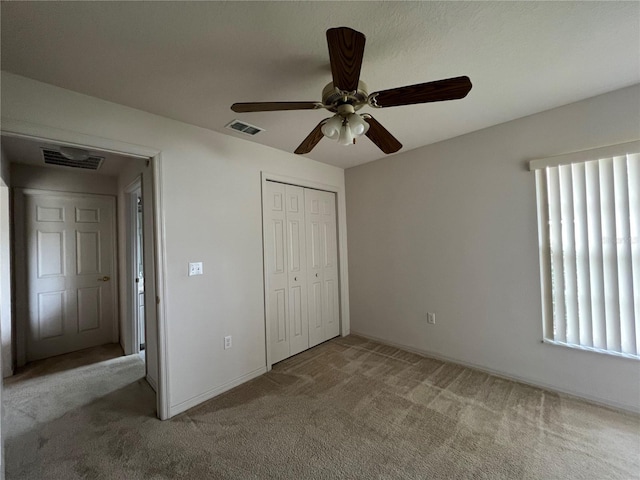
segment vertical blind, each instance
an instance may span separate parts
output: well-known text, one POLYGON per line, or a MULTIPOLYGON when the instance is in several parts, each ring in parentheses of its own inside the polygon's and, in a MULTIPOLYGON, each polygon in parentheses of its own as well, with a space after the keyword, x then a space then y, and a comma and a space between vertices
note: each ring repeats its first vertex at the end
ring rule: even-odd
POLYGON ((544 167, 536 170, 541 276, 543 295, 543 323, 544 341, 640 359, 640 154, 626 154, 593 160, 544 167))

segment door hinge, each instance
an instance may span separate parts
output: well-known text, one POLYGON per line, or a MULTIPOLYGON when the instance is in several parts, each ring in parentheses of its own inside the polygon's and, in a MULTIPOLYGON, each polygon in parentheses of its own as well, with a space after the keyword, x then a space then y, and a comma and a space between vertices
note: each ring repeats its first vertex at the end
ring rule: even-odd
POLYGON ((156 299, 156 304, 158 304, 159 306, 160 302, 160 297, 157 296, 156 299))

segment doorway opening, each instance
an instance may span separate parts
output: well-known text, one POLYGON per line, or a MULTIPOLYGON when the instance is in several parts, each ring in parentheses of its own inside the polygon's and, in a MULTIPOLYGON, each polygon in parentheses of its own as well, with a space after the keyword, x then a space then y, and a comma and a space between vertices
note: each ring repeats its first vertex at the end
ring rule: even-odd
POLYGON ((142 180, 139 176, 134 182, 125 189, 126 196, 127 226, 126 230, 128 258, 127 271, 127 287, 130 292, 128 297, 132 331, 132 340, 133 353, 138 353, 144 358, 145 354, 146 340, 145 313, 145 279, 144 256, 144 216, 142 186, 142 180))
MULTIPOLYGON (((142 376, 156 393, 158 389, 158 339, 156 309, 144 309, 145 305, 155 304, 154 226, 153 175, 149 159, 90 148, 79 148, 58 142, 20 136, 2 135, 3 161, 9 164, 5 181, 11 192, 10 223, 12 230, 11 255, 13 259, 12 286, 13 314, 8 327, 10 334, 10 368, 4 375, 18 372, 31 362, 62 355, 51 361, 60 365, 65 356, 75 359, 73 364, 77 365, 79 356, 105 361, 102 350, 108 350, 110 357, 138 355, 144 364, 142 376)), ((7 327, 3 316, 3 334, 7 327)))

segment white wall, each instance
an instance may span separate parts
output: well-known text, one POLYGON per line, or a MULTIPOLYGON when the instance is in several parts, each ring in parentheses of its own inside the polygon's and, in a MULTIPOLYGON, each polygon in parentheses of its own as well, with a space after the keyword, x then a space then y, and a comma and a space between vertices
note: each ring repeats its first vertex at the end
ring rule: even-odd
POLYGON ((527 171, 527 160, 633 140, 640 136, 640 85, 618 91, 486 129, 347 170, 346 176, 350 257, 349 261, 352 331, 542 385, 633 410, 640 410, 640 369, 637 361, 542 344, 541 299, 538 256, 536 203, 534 173, 527 171), (426 311, 438 314, 436 326, 426 325, 426 311))
MULTIPOLYGON (((309 159, 97 99, 3 72, 2 77, 2 118, 57 128, 63 137, 66 131, 117 140, 160 150, 162 175, 161 200, 163 204, 166 248, 166 298, 161 298, 167 313, 169 396, 172 415, 265 370, 261 205, 261 170, 344 188, 344 171, 309 159), (204 261, 204 276, 187 277, 187 266, 190 261, 204 261), (223 350, 224 335, 233 335, 233 349, 223 350)), ((345 200, 338 194, 338 215, 344 222, 345 200)), ((207 101, 230 102, 214 96, 207 101)), ((346 251, 341 253, 341 260, 347 261, 346 251)), ((348 315, 341 320, 348 326, 348 315)))
POLYGON ((70 171, 65 169, 42 167, 16 163, 11 163, 11 186, 15 188, 28 188, 79 193, 88 193, 110 195, 117 195, 117 177, 70 171))

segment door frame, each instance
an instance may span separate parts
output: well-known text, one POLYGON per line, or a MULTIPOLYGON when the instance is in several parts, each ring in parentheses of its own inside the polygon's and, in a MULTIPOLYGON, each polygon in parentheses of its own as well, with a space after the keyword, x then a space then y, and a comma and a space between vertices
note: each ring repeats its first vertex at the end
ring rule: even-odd
MULTIPOLYGON (((126 283, 125 287, 127 292, 126 305, 127 319, 123 323, 129 331, 129 337, 131 340, 130 350, 124 354, 140 354, 140 349, 139 322, 138 315, 137 284, 133 278, 137 277, 136 270, 136 266, 139 260, 136 247, 138 224, 137 217, 138 211, 137 200, 138 192, 142 195, 142 177, 138 176, 135 180, 128 185, 124 190, 125 198, 125 249, 126 260, 125 265, 125 273, 126 283), (134 203, 134 196, 137 198, 134 203)), ((144 323, 146 329, 146 313, 144 323)))
POLYGON ((16 341, 15 345, 16 357, 16 367, 23 367, 26 363, 28 324, 28 318, 29 286, 27 281, 28 249, 27 227, 25 206, 27 197, 47 196, 66 199, 79 198, 94 198, 98 197, 109 201, 113 212, 111 225, 112 231, 111 274, 113 282, 113 296, 112 300, 113 318, 111 337, 112 343, 117 343, 119 336, 119 297, 117 259, 117 216, 116 199, 114 195, 80 193, 28 188, 14 188, 14 201, 13 222, 15 234, 14 251, 15 258, 22 267, 14 269, 16 280, 15 298, 16 302, 15 308, 16 318, 21 317, 23 321, 15 321, 16 341), (19 250, 15 247, 21 245, 19 250))
POLYGON ((264 245, 264 239, 267 234, 267 226, 264 221, 264 208, 267 200, 266 193, 266 182, 271 181, 306 188, 330 192, 336 194, 336 216, 338 271, 340 314, 340 335, 344 337, 350 333, 349 295, 348 286, 346 216, 345 190, 343 185, 324 184, 311 180, 262 171, 261 176, 261 211, 262 231, 263 283, 263 305, 264 311, 266 366, 268 371, 272 369, 270 329, 268 323, 268 290, 269 282, 264 245))
POLYGON ((2 117, 0 125, 0 134, 86 149, 95 149, 142 159, 150 161, 153 190, 153 203, 152 204, 154 229, 154 277, 156 292, 156 311, 158 342, 157 346, 158 358, 158 386, 156 393, 157 415, 162 420, 170 419, 170 404, 167 326, 166 296, 166 255, 165 212, 163 198, 162 153, 160 149, 123 142, 118 140, 75 132, 46 125, 36 124, 2 117))

